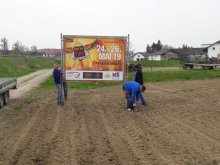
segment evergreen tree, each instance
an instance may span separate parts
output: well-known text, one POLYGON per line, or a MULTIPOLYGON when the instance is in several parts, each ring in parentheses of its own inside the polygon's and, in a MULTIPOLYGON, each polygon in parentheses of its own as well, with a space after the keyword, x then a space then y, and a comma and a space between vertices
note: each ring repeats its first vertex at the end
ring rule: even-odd
POLYGON ((154 43, 150 46, 149 44, 148 44, 146 49, 148 53, 151 53, 156 52, 162 50, 163 46, 160 40, 159 39, 157 43, 152 42, 154 43))
POLYGON ((147 45, 146 52, 148 53, 152 53, 152 48, 148 43, 147 45))

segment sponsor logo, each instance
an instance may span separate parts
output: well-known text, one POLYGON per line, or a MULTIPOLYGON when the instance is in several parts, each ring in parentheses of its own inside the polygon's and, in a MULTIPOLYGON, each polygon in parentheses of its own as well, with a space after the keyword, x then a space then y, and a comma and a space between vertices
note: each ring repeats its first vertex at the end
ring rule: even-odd
POLYGON ((80 76, 80 72, 74 72, 73 74, 74 78, 79 78, 80 76))
POLYGON ((119 78, 120 77, 120 73, 118 72, 114 72, 116 73, 112 73, 112 77, 115 78, 119 78))
POLYGON ((105 77, 106 79, 110 79, 111 77, 112 76, 108 73, 104 75, 106 76, 105 77))
POLYGON ((112 76, 113 80, 119 80, 120 78, 120 72, 114 72, 116 73, 112 73, 112 76))
POLYGON ((80 72, 67 72, 66 75, 67 77, 72 78, 72 77, 76 78, 76 79, 80 77, 80 72))

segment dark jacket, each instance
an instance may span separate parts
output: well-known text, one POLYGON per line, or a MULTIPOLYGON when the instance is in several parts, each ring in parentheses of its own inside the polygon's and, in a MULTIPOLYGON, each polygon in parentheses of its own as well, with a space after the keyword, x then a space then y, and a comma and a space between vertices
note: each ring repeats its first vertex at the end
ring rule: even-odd
POLYGON ((143 74, 141 69, 138 69, 136 72, 134 81, 142 85, 143 85, 143 74))
POLYGON ((55 84, 61 84, 61 77, 62 79, 61 74, 61 70, 55 70, 54 68, 53 72, 53 76, 55 84))

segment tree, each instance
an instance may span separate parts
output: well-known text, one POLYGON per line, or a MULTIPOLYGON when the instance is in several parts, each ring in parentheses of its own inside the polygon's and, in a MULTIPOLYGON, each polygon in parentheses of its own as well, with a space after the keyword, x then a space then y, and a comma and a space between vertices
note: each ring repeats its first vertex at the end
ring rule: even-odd
POLYGON ((183 44, 182 47, 182 49, 189 49, 194 47, 191 46, 186 45, 188 44, 183 44))
POLYGON ((182 49, 186 49, 191 48, 186 45, 188 44, 183 44, 182 47, 182 49))
POLYGON ((154 41, 151 47, 152 48, 152 52, 156 52, 157 50, 157 44, 155 44, 154 41))
POLYGON ((160 51, 161 50, 163 46, 160 40, 158 40, 156 47, 157 45, 157 51, 160 51))
POLYGON ((162 49, 160 50, 167 50, 174 49, 174 47, 170 45, 165 45, 167 44, 163 45, 162 49))
POLYGON ((31 53, 35 55, 36 53, 37 55, 37 47, 38 46, 35 45, 31 46, 31 53))
POLYGON ((0 44, 2 52, 4 53, 2 54, 8 55, 9 53, 8 47, 9 47, 8 41, 5 37, 1 39, 1 44, 0 44))
POLYGON ((14 55, 18 55, 21 54, 19 55, 23 54, 24 50, 24 46, 22 45, 20 41, 16 41, 12 46, 12 54, 14 55))
POLYGON ((147 45, 146 52, 148 53, 152 53, 152 48, 148 43, 147 45))
POLYGON ((154 43, 150 46, 148 43, 146 50, 147 48, 147 53, 151 53, 156 52, 161 50, 163 46, 160 40, 159 39, 157 43, 152 42, 154 43))

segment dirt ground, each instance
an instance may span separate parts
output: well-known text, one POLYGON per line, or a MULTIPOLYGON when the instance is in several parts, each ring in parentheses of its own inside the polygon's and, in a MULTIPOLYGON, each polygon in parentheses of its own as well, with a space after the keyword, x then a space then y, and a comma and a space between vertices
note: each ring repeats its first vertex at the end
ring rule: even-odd
POLYGON ((45 70, 40 70, 24 76, 17 78, 17 90, 12 90, 11 94, 11 98, 18 98, 26 94, 43 82, 52 74, 52 69, 43 69, 45 70))
POLYGON ((37 89, 31 94, 25 97, 12 99, 9 105, 0 110, 0 164, 4 165, 11 164, 27 165, 38 164, 49 164, 53 165, 60 164, 64 165, 75 164, 88 165, 92 164, 96 165, 100 164, 147 165, 219 165, 220 159, 220 79, 213 80, 185 81, 162 83, 156 83, 148 84, 145 98, 149 101, 149 105, 146 109, 139 105, 140 112, 127 112, 125 109, 125 102, 121 87, 112 87, 81 91, 73 90, 69 92, 69 97, 62 109, 57 108, 55 98, 55 90, 45 91, 37 89))
POLYGON ((153 68, 149 67, 143 67, 143 69, 141 70, 146 71, 169 71, 182 70, 182 68, 180 67, 151 67, 153 68))

